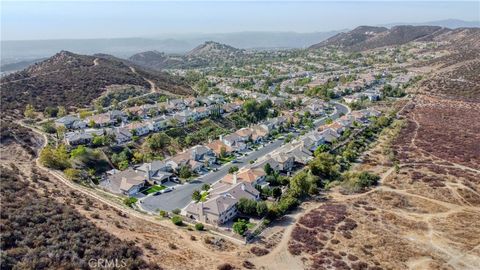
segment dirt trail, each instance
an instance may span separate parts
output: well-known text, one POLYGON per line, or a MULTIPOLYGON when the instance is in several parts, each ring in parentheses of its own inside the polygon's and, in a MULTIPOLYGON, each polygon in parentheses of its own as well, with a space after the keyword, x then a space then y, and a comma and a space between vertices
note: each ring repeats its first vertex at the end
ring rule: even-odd
MULTIPOLYGON (((93 189, 73 183, 73 182, 67 179, 60 172, 44 167, 40 162, 38 157, 35 161, 36 166, 41 170, 52 176, 62 184, 91 198, 109 206, 130 216, 131 217, 143 220, 160 226, 166 231, 173 232, 179 235, 183 239, 189 239, 190 235, 183 230, 179 230, 175 225, 168 220, 159 220, 154 216, 143 214, 120 203, 116 203, 104 197, 103 196, 121 199, 120 197, 97 189, 93 189)), ((182 245, 206 257, 214 257, 225 261, 241 263, 237 257, 235 252, 216 252, 213 255, 200 241, 189 241, 182 241, 182 245)), ((38 130, 27 125, 20 121, 17 121, 18 124, 31 130, 43 138, 43 144, 41 148, 44 148, 48 142, 46 135, 38 130)))

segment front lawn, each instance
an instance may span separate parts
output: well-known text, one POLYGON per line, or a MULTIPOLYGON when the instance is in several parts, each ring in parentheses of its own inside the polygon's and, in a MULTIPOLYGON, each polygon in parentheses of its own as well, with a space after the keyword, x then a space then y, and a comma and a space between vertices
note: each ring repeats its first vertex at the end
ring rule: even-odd
POLYGON ((147 194, 149 194, 157 192, 162 190, 166 188, 166 186, 162 185, 156 185, 152 186, 148 189, 142 192, 142 193, 147 194))
POLYGON ((222 157, 217 158, 218 163, 223 164, 230 162, 235 159, 235 156, 234 155, 230 155, 232 156, 222 157))

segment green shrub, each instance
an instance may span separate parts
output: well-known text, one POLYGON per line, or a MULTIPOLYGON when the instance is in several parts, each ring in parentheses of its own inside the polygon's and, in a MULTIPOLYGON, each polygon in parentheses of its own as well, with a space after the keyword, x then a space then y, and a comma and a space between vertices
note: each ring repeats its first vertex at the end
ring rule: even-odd
POLYGON ((178 225, 176 226, 180 226, 183 225, 183 221, 181 217, 177 215, 176 215, 174 216, 173 216, 171 220, 173 224, 178 225))
POLYGON ((133 197, 128 197, 130 198, 125 198, 124 202, 125 204, 126 205, 130 207, 138 201, 138 199, 133 197))
POLYGON ((204 225, 201 223, 196 223, 195 225, 195 229, 199 231, 203 231, 204 229, 204 225))
POLYGON ((172 209, 172 213, 176 215, 180 214, 181 210, 177 208, 173 210, 172 209))

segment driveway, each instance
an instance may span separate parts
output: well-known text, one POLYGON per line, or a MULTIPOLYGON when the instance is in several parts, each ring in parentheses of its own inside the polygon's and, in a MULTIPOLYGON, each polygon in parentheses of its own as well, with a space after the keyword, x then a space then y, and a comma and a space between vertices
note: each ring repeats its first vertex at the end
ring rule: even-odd
MULTIPOLYGON (((186 184, 177 186, 173 191, 155 196, 149 196, 143 199, 141 199, 139 203, 141 208, 149 212, 155 212, 158 210, 163 210, 170 211, 177 208, 181 209, 187 206, 192 201, 191 196, 194 190, 196 189, 200 190, 204 183, 212 184, 218 181, 224 177, 232 166, 236 166, 241 168, 249 164, 250 160, 255 160, 272 152, 284 144, 284 139, 278 139, 262 147, 252 151, 245 156, 238 158, 238 163, 228 163, 218 168, 218 170, 214 172, 213 171, 201 176, 194 181, 186 184)), ((326 119, 329 118, 335 119, 340 117, 340 114, 344 114, 348 113, 348 108, 342 104, 336 103, 334 105, 336 109, 333 115, 314 121, 315 127, 325 124, 326 119)))

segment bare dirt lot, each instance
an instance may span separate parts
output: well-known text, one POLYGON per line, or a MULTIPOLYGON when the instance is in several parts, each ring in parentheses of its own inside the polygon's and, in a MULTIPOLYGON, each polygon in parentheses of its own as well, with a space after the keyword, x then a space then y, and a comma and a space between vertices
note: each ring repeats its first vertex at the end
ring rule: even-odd
MULTIPOLYGON (((307 269, 480 269, 480 152, 479 145, 480 137, 478 119, 480 108, 478 104, 423 96, 419 96, 414 103, 406 107, 401 125, 396 134, 391 130, 383 135, 378 144, 365 155, 364 163, 353 167, 358 170, 374 171, 382 176, 381 185, 363 194, 343 195, 333 189, 330 200, 300 218, 290 233, 288 244, 276 251, 307 269), (392 159, 399 164, 397 170, 392 166, 392 159)), ((267 264, 256 263, 266 269, 274 269, 267 264)))

